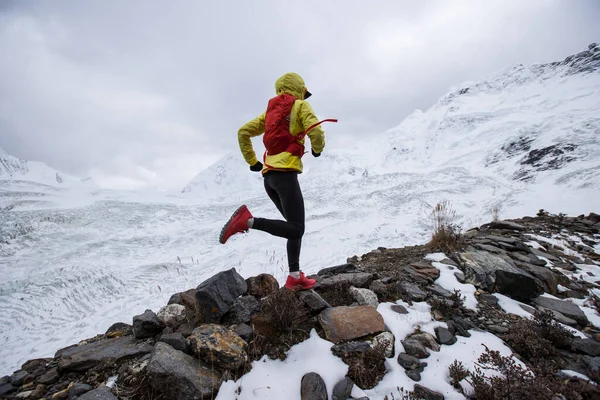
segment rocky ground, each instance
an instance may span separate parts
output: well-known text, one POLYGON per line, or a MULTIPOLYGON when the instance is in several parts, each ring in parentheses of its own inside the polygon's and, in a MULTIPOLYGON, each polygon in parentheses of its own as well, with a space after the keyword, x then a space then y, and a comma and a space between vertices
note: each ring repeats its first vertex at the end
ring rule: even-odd
POLYGON ((349 399, 355 387, 366 390, 376 387, 389 372, 389 360, 399 364, 408 378, 416 383, 412 392, 391 393, 389 398, 422 399, 445 399, 444 394, 431 389, 431 383, 422 379, 432 355, 477 332, 491 332, 511 348, 519 364, 490 350, 478 359, 481 369, 470 371, 456 361, 445 374, 445 379, 454 386, 455 394, 477 399, 600 399, 600 316, 597 311, 600 306, 600 253, 600 215, 576 216, 550 215, 542 211, 535 217, 493 222, 464 233, 454 250, 442 253, 428 245, 395 249, 380 248, 362 256, 350 257, 346 264, 324 269, 314 276, 319 281, 314 290, 295 293, 282 288, 272 276, 265 274, 245 279, 234 269, 221 272, 191 290, 173 295, 163 308, 134 316, 131 323, 116 323, 105 333, 57 351, 53 358, 29 360, 11 375, 0 378, 0 399, 215 399, 224 382, 237 381, 252 370, 254 361, 265 358, 286 359, 289 349, 310 337, 311 331, 332 343, 331 352, 348 366, 346 377, 329 388, 319 373, 307 373, 301 378, 299 396, 303 399, 349 399), (414 304, 427 304, 433 320, 441 322, 432 333, 415 329, 403 336, 386 324, 380 306, 388 302, 395 313, 407 315, 414 304), (485 369, 499 372, 501 378, 490 379, 485 369))

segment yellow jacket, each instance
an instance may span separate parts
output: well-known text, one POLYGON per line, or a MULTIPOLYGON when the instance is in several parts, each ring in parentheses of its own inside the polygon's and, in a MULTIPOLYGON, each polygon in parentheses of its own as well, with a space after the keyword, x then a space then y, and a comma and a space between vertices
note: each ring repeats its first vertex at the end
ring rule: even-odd
MULTIPOLYGON (((276 94, 287 93, 293 95, 296 99, 292 108, 289 127, 292 135, 296 136, 312 125, 319 122, 310 104, 304 100, 306 89, 305 83, 301 76, 295 73, 286 73, 278 79, 275 84, 276 94)), ((258 160, 252 145, 251 138, 263 134, 265 130, 265 112, 243 125, 238 132, 238 142, 245 161, 251 166, 256 164, 258 160)), ((303 165, 300 158, 287 152, 283 152, 275 155, 267 155, 263 168, 263 174, 269 170, 293 170, 302 173, 303 165)), ((318 125, 305 135, 309 137, 312 149, 316 153, 321 153, 325 145, 324 130, 318 125)), ((304 144, 304 138, 300 141, 304 144)))

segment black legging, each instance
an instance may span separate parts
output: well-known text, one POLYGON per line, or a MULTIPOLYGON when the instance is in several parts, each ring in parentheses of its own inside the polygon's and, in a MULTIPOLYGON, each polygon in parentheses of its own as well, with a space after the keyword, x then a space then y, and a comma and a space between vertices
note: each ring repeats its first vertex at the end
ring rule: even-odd
POLYGON ((299 271, 299 259, 301 247, 301 242, 305 227, 305 216, 303 196, 299 185, 297 172, 269 171, 264 176, 264 184, 266 192, 286 221, 261 218, 254 218, 253 229, 261 230, 276 236, 288 239, 287 246, 288 263, 290 272, 294 272, 299 271))

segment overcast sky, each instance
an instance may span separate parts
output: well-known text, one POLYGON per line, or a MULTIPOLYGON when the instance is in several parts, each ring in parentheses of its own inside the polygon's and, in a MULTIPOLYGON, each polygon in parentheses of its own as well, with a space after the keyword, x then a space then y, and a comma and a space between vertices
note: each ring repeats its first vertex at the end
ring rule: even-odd
POLYGON ((370 135, 394 127, 416 108, 426 109, 451 87, 463 81, 477 79, 513 63, 532 63, 559 60, 600 40, 600 0, 351 1, 347 0, 259 1, 147 1, 96 0, 50 1, 0 0, 0 148, 20 158, 43 161, 60 171, 79 177, 91 177, 103 187, 180 189, 199 172, 228 152, 238 153, 237 128, 264 110, 267 100, 274 95, 274 80, 285 72, 299 72, 314 95, 310 101, 319 117, 338 117, 341 123, 326 126, 328 150, 356 140, 366 141, 370 135))

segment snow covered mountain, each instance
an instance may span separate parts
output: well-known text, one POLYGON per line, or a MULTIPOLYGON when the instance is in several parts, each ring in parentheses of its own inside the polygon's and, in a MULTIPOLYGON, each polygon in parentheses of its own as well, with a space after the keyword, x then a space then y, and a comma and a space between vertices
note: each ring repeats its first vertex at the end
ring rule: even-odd
MULTIPOLYGON (((381 135, 375 135, 370 139, 368 155, 361 143, 350 149, 326 149, 324 160, 310 162, 305 175, 311 186, 330 185, 331 181, 365 179, 371 174, 407 173, 430 174, 454 171, 475 176, 501 180, 502 184, 518 188, 526 187, 520 183, 562 185, 572 189, 583 188, 598 188, 600 171, 600 46, 592 43, 588 49, 558 62, 528 66, 520 64, 508 67, 483 80, 463 83, 438 100, 431 108, 425 111, 417 110, 396 127, 381 135)), ((194 186, 229 192, 236 190, 245 191, 256 186, 237 180, 248 175, 247 166, 239 154, 227 156, 196 177, 183 191, 194 193, 194 186)))
POLYGON ((0 149, 0 181, 25 181, 51 185, 60 185, 72 182, 77 182, 77 179, 61 173, 49 167, 45 164, 41 162, 32 162, 17 158, 7 154, 4 150, 0 149))
MULTIPOLYGON (((307 225, 301 258, 302 269, 310 273, 381 246, 392 247, 424 243, 429 239, 427 214, 434 203, 447 198, 461 217, 460 222, 466 228, 490 221, 494 209, 503 219, 535 214, 540 208, 575 215, 598 211, 597 193, 600 186, 600 46, 594 45, 587 50, 559 62, 527 66, 511 66, 484 79, 459 85, 426 111, 417 110, 394 129, 370 136, 367 150, 362 143, 348 149, 326 149, 321 158, 304 157, 305 170, 300 179, 305 199, 307 225)), ((1 154, 0 194, 0 282, 0 336, 5 344, 0 349, 0 376, 11 371, 24 360, 53 354, 55 350, 105 330, 118 319, 131 323, 130 318, 150 307, 155 311, 169 300, 163 296, 194 287, 216 272, 234 267, 245 277, 267 271, 283 281, 285 274, 285 242, 259 232, 236 236, 223 247, 217 240, 222 225, 243 201, 257 217, 280 217, 264 193, 260 175, 249 171, 240 153, 233 153, 201 173, 178 194, 82 190, 56 181, 56 170, 1 154)))

